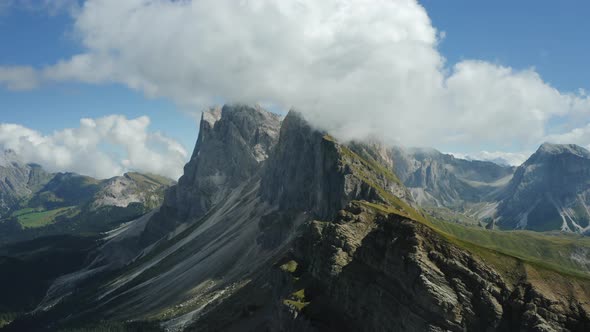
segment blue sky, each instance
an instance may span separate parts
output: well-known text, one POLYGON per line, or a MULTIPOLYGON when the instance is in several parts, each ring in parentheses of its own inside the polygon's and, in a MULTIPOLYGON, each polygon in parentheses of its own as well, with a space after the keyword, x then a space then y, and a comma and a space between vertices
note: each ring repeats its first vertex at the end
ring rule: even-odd
POLYGON ((590 90, 590 67, 588 63, 590 48, 588 33, 590 29, 590 3, 586 1, 553 1, 549 0, 499 1, 480 1, 458 0, 448 1, 424 0, 420 2, 425 6, 434 25, 448 34, 440 46, 440 50, 449 63, 455 63, 465 58, 483 59, 517 68, 535 67, 545 80, 557 88, 568 91, 580 88, 590 90))
MULTIPOLYGON (((468 60, 483 61, 497 67, 510 67, 515 71, 533 69, 547 86, 552 86, 564 94, 582 89, 590 90, 590 67, 587 62, 589 58, 590 4, 586 1, 478 1, 458 0, 452 1, 424 0, 419 3, 424 6, 434 28, 444 35, 434 47, 446 60, 443 71, 448 74, 456 63, 468 60)), ((251 101, 253 97, 222 83, 196 85, 195 94, 206 102, 193 102, 189 92, 169 89, 160 81, 150 81, 154 75, 145 80, 158 88, 156 94, 143 87, 133 87, 128 78, 101 77, 94 83, 84 83, 84 79, 63 78, 47 80, 31 89, 15 90, 0 86, 0 123, 13 123, 38 131, 44 135, 67 128, 77 128, 81 118, 98 118, 113 114, 123 115, 129 119, 146 115, 151 119, 149 132, 157 131, 181 143, 189 154, 196 140, 198 124, 195 117, 187 113, 201 110, 208 100, 251 101)), ((76 1, 58 0, 63 6, 38 5, 31 9, 30 2, 5 0, 6 5, 0 5, 0 67, 29 67, 39 71, 78 54, 90 53, 96 55, 98 46, 87 40, 91 22, 81 9, 73 7, 76 1)), ((575 122, 562 114, 560 110, 550 110, 551 116, 541 119, 545 131, 522 144, 517 136, 508 142, 497 142, 493 136, 483 137, 476 146, 449 138, 448 142, 435 147, 443 150, 475 155, 481 150, 515 153, 528 152, 546 135, 555 131, 562 124, 565 131, 573 129, 572 123, 586 125, 586 114, 576 115, 575 122)), ((115 10, 116 2, 111 1, 91 0, 107 10, 115 10)), ((278 110, 293 106, 284 104, 283 95, 279 94, 276 100, 270 100, 278 110)), ((172 14, 174 4, 161 4, 163 16, 168 9, 172 14)), ((189 82, 204 80, 203 71, 198 69, 199 76, 190 78, 189 82)), ((104 26, 99 26, 97 31, 107 33, 104 26)), ((419 142, 438 142, 427 139, 419 142)), ((178 72, 190 71, 189 67, 178 72)), ((149 11, 148 5, 141 8, 149 11)))
MULTIPOLYGON (((182 112, 177 112, 173 117, 169 111, 179 109, 173 102, 164 98, 146 98, 141 92, 137 92, 119 84, 104 84, 96 85, 71 83, 50 85, 30 91, 10 91, 6 89, 0 89, 0 122, 17 123, 47 133, 65 128, 78 126, 80 118, 85 117, 93 118, 113 114, 124 114, 131 118, 147 115, 152 119, 152 129, 162 131, 181 142, 187 149, 191 150, 196 140, 198 127, 195 119, 182 112)), ((39 67, 49 65, 80 52, 82 48, 73 30, 73 20, 65 9, 56 13, 51 13, 45 8, 31 9, 22 4, 15 3, 0 14, 0 45, 7 45, 0 54, 0 65, 31 65, 39 67)))

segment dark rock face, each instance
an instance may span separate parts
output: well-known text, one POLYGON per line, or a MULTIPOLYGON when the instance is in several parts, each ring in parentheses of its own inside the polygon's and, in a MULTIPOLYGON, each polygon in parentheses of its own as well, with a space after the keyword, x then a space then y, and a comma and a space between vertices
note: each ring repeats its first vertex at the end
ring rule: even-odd
POLYGON ((217 203, 224 190, 233 188, 256 173, 278 139, 280 120, 278 116, 256 107, 238 106, 226 106, 203 113, 199 135, 191 160, 185 167, 184 174, 180 179, 172 201, 178 211, 178 217, 182 219, 201 216, 207 212, 213 204, 217 203))
POLYGON ((261 197, 272 204, 277 204, 280 210, 290 210, 309 211, 319 217, 328 217, 343 206, 346 197, 344 193, 345 185, 345 175, 347 171, 341 162, 339 151, 333 142, 324 138, 324 134, 312 128, 298 113, 291 111, 284 120, 281 128, 280 139, 272 155, 268 160, 261 183, 261 197))
POLYGON ((375 159, 377 147, 358 143, 353 146, 341 145, 328 135, 311 127, 298 112, 290 111, 283 122, 279 141, 265 167, 261 183, 261 197, 272 204, 276 204, 280 210, 308 211, 314 218, 325 219, 330 218, 352 200, 361 199, 386 201, 376 189, 381 188, 410 204, 413 203, 411 196, 395 176, 375 159))
POLYGON ((590 152, 576 145, 562 145, 545 143, 522 165, 517 169, 513 178, 502 195, 496 216, 498 225, 505 228, 523 228, 535 230, 554 230, 558 229, 579 232, 586 232, 589 228, 590 215, 586 207, 590 204, 590 152))
POLYGON ((296 256, 306 269, 320 284, 321 291, 313 298, 306 312, 321 330, 378 331, 479 331, 516 330, 551 331, 565 330, 582 331, 590 328, 590 316, 583 295, 568 299, 544 295, 541 287, 528 280, 521 281, 516 286, 507 284, 497 272, 465 251, 450 244, 426 226, 396 215, 376 213, 358 203, 353 203, 332 222, 315 221, 309 224, 296 244, 296 256))
POLYGON ((184 174, 179 180, 177 185, 170 188, 167 193, 161 209, 148 224, 142 241, 148 244, 174 229, 177 224, 189 220, 195 220, 203 216, 216 204, 226 197, 234 189, 259 171, 278 138, 281 121, 279 116, 266 111, 257 106, 253 107, 241 105, 227 105, 222 108, 215 108, 203 113, 197 142, 190 161, 185 165, 184 174))

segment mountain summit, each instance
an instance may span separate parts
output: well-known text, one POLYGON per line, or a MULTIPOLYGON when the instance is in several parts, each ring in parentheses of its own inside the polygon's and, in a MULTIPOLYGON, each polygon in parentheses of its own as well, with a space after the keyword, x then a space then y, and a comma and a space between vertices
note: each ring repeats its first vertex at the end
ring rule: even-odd
POLYGON ((590 201, 590 152, 582 147, 572 144, 568 145, 544 143, 539 148, 527 161, 517 168, 513 177, 502 194, 500 203, 497 210, 497 222, 501 227, 529 229, 538 231, 560 229, 564 231, 586 232, 589 228, 590 215, 588 208, 590 201))
POLYGON ((577 156, 583 158, 590 159, 590 152, 584 148, 574 144, 557 144, 546 142, 541 145, 537 151, 533 156, 540 157, 540 156, 559 155, 567 154, 577 156))
POLYGON ((25 164, 13 150, 0 150, 0 219, 5 216, 8 212, 16 207, 21 200, 29 196, 38 190, 47 183, 51 179, 51 175, 43 170, 38 164, 25 164))

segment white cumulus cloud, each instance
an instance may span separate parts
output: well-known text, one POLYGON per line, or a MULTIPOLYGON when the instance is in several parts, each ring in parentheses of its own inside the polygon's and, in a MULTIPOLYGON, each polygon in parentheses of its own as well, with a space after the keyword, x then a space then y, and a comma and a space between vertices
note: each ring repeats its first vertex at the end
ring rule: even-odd
POLYGON ((21 159, 26 162, 32 162, 40 164, 50 171, 71 171, 100 178, 107 178, 118 175, 130 170, 134 170, 159 174, 176 179, 182 174, 182 169, 187 157, 187 151, 176 141, 158 132, 149 132, 150 119, 146 116, 130 119, 120 115, 112 115, 95 119, 85 118, 80 120, 80 127, 56 131, 49 135, 45 135, 35 130, 16 124, 0 123, 0 148, 14 150, 21 159))
POLYGON ((586 149, 590 149, 590 123, 584 126, 572 129, 563 133, 550 135, 546 136, 546 141, 554 143, 569 144, 575 144, 580 145, 586 148, 586 149))
POLYGON ((200 109, 220 101, 255 103, 271 103, 283 108, 295 107, 305 113, 312 122, 342 139, 361 139, 371 136, 409 145, 463 146, 470 150, 480 145, 504 147, 518 142, 527 148, 544 140, 551 119, 575 115, 587 123, 590 110, 590 100, 584 92, 563 93, 545 82, 534 69, 516 70, 508 66, 472 59, 449 65, 437 49, 442 38, 453 38, 433 26, 424 8, 415 0, 210 0, 188 1, 153 0, 87 0, 73 15, 74 31, 85 51, 36 71, 40 81, 77 81, 89 83, 120 83, 154 97, 168 97, 179 103, 200 109))

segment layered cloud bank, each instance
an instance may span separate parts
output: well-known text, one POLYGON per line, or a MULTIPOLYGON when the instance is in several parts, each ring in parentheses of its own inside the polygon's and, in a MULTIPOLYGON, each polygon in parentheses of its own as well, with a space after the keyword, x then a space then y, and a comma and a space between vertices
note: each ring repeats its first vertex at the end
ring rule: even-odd
POLYGON ((148 132, 150 119, 145 116, 134 119, 129 119, 120 115, 113 115, 96 119, 85 118, 81 120, 79 128, 67 129, 55 132, 50 135, 44 135, 37 131, 15 124, 0 123, 0 148, 14 150, 23 161, 41 164, 50 171, 61 171, 66 170, 101 178, 107 178, 121 174, 126 171, 135 170, 160 174, 176 180, 182 173, 182 169, 187 157, 187 151, 177 142, 157 132, 148 132))
POLYGON ((584 92, 568 93, 560 92, 545 82, 534 69, 520 70, 484 61, 468 60, 448 65, 437 49, 441 34, 433 26, 424 8, 416 0, 241 0, 210 0, 188 1, 153 0, 87 0, 74 14, 74 31, 86 51, 44 68, 0 68, 0 83, 11 89, 25 89, 56 81, 76 81, 90 83, 120 83, 154 97, 169 97, 179 104, 199 109, 224 101, 273 104, 284 109, 294 107, 304 112, 311 121, 342 139, 361 139, 372 136, 409 145, 458 146, 469 150, 482 145, 519 148, 514 144, 525 146, 539 143, 547 138, 547 126, 550 119, 586 118, 590 108, 590 100, 584 92))

